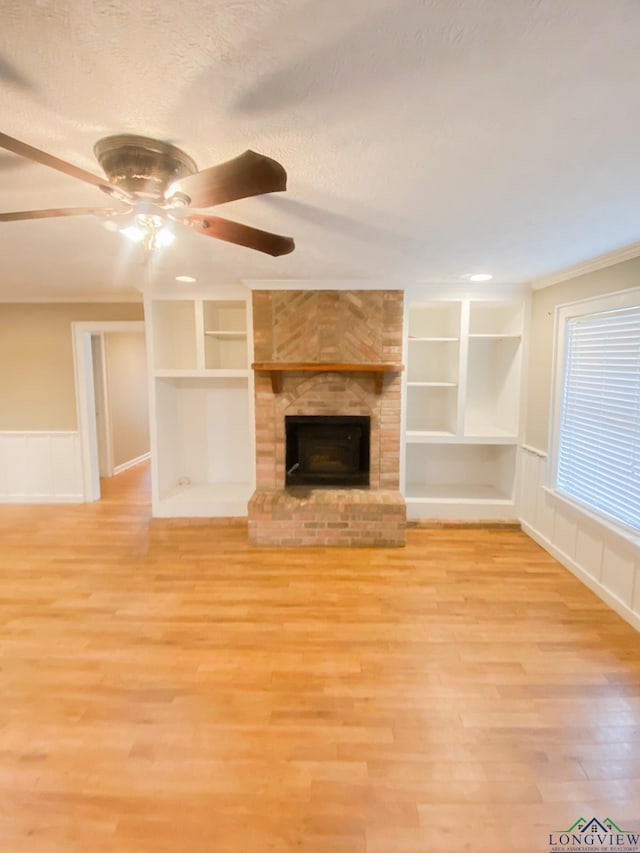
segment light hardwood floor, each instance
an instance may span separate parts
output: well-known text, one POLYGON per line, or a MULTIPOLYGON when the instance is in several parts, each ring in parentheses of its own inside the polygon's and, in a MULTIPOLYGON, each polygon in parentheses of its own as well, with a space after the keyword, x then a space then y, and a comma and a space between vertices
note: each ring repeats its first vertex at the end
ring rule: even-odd
POLYGON ((640 637, 525 535, 515 531, 411 530, 406 549, 249 549, 245 529, 150 525, 145 466, 103 484, 104 500, 85 506, 0 506, 0 850, 4 853, 202 853, 461 853, 549 851, 549 832, 568 828, 579 817, 613 818, 622 828, 637 828, 640 797, 640 637))

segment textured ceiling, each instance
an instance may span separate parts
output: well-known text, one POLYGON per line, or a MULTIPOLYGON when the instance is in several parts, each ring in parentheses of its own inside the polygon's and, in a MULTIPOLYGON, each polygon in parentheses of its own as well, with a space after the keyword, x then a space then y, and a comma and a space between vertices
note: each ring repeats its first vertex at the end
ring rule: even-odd
MULTIPOLYGON (((93 143, 109 133, 130 132, 168 139, 184 148, 202 169, 251 148, 279 159, 290 174, 285 194, 239 201, 216 209, 216 213, 296 238, 296 252, 276 259, 187 232, 158 261, 153 273, 160 283, 184 272, 209 283, 247 279, 367 279, 449 282, 476 271, 491 271, 497 282, 522 282, 640 239, 640 49, 640 4, 635 0, 207 0, 175 2, 156 0, 2 0, 0 35, 0 130, 96 172, 93 143)), ((93 217, 0 224, 0 299, 124 297, 144 274, 140 255, 93 217)), ((0 150, 0 211, 103 203, 99 190, 0 150)))

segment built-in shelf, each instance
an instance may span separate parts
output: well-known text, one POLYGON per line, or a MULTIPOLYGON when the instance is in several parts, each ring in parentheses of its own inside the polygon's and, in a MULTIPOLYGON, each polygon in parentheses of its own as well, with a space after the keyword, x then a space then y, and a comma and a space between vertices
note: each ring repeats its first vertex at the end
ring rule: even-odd
POLYGON ((453 300, 454 301, 436 301, 421 305, 412 306, 408 319, 409 323, 408 334, 410 340, 422 339, 435 340, 456 340, 460 337, 461 325, 461 302, 453 300))
POLYGON ((220 482, 216 483, 200 482, 192 482, 176 485, 159 498, 156 515, 160 517, 184 516, 191 517, 207 517, 223 515, 236 515, 241 516, 246 513, 246 505, 251 495, 252 489, 252 483, 248 482, 220 482))
POLYGON ((204 335, 217 338, 236 339, 247 339, 247 331, 238 331, 216 330, 205 330, 204 335))
POLYGON ((420 381, 408 381, 407 384, 408 387, 456 387, 458 383, 452 382, 442 382, 420 381))
POLYGON ((198 369, 198 357, 195 310, 193 300, 179 300, 155 301, 152 304, 152 319, 153 365, 156 372, 160 370, 173 370, 186 371, 198 369))
POLYGON ((273 393, 280 393, 282 386, 282 375, 286 372, 305 372, 316 373, 339 372, 351 372, 370 373, 374 375, 376 393, 381 393, 385 374, 390 373, 397 373, 403 371, 403 365, 395 363, 347 363, 297 362, 256 362, 252 364, 252 369, 257 372, 266 372, 270 373, 273 393))
POLYGON ((465 444, 449 442, 435 446, 428 444, 406 444, 407 462, 405 496, 409 503, 455 504, 460 502, 469 504, 513 506, 516 451, 516 445, 507 446, 480 444, 465 444))
POLYGON ((455 434, 457 425, 457 402, 458 390, 455 383, 442 381, 415 380, 407 388, 406 427, 408 432, 416 431, 434 434, 455 434))
POLYGON ((236 298, 196 298, 148 297, 144 308, 152 343, 150 396, 152 468, 152 512, 156 517, 232 517, 245 515, 247 502, 254 488, 254 464, 252 418, 252 374, 249 368, 251 341, 249 294, 242 288, 232 288, 236 298))
POLYGON ((248 340, 246 303, 241 300, 221 300, 207 299, 202 302, 202 314, 204 349, 204 366, 208 369, 248 369, 248 340))
POLYGON ((441 441, 449 443, 457 439, 454 432, 442 430, 438 431, 434 430, 408 430, 405 434, 407 443, 428 443, 441 441))
POLYGON ((407 384, 418 388, 418 383, 424 387, 428 387, 424 384, 428 383, 433 387, 454 387, 459 381, 458 358, 460 342, 458 337, 418 337, 410 339, 407 362, 407 384))
POLYGON ((459 341, 459 337, 426 336, 411 336, 408 338, 409 342, 455 342, 459 341))
POLYGON ((162 369, 156 370, 154 374, 156 378, 182 378, 186 379, 193 378, 248 378, 250 374, 248 369, 238 368, 206 368, 197 370, 184 369, 162 369))
POLYGON ((521 334, 512 334, 492 333, 490 334, 469 334, 469 339, 472 340, 478 339, 499 340, 511 339, 516 340, 521 340, 521 334))
POLYGON ((519 302, 503 302, 472 300, 469 306, 469 335, 473 337, 478 336, 520 336, 523 328, 523 304, 519 302))
POLYGON ((484 300, 471 295, 444 301, 432 300, 408 308, 407 371, 405 390, 405 443, 404 490, 409 518, 503 519, 513 517, 519 424, 525 306, 524 300, 484 300))
POLYGON ((518 442, 517 437, 509 434, 481 435, 458 435, 449 431, 409 430, 405 432, 406 444, 419 444, 440 443, 466 445, 516 445, 518 442))
POLYGON ((493 443, 499 443, 516 444, 518 440, 518 436, 513 431, 503 430, 492 424, 479 425, 476 429, 468 429, 463 436, 463 440, 470 443, 486 443, 490 440, 494 440, 493 443))
POLYGON ((431 485, 408 484, 406 490, 406 500, 418 503, 443 503, 478 502, 503 505, 511 505, 513 501, 511 496, 502 492, 494 486, 486 484, 475 484, 455 483, 457 484, 431 485))

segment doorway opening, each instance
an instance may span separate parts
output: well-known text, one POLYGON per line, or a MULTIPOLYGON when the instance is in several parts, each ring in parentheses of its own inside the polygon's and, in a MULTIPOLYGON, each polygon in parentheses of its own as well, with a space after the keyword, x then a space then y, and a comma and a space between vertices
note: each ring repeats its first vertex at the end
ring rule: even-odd
POLYGON ((73 323, 73 335, 77 414, 81 456, 83 496, 85 501, 97 501, 101 495, 100 479, 112 477, 149 458, 149 412, 144 323, 136 321, 73 323))

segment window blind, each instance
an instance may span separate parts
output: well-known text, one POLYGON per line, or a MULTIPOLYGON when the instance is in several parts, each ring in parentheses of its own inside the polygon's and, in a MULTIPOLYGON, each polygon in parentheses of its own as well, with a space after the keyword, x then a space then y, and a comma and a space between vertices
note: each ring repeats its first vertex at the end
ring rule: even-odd
POLYGON ((574 317, 567 322, 565 341, 564 382, 559 427, 557 489, 616 521, 640 531, 640 306, 608 312, 574 317))

